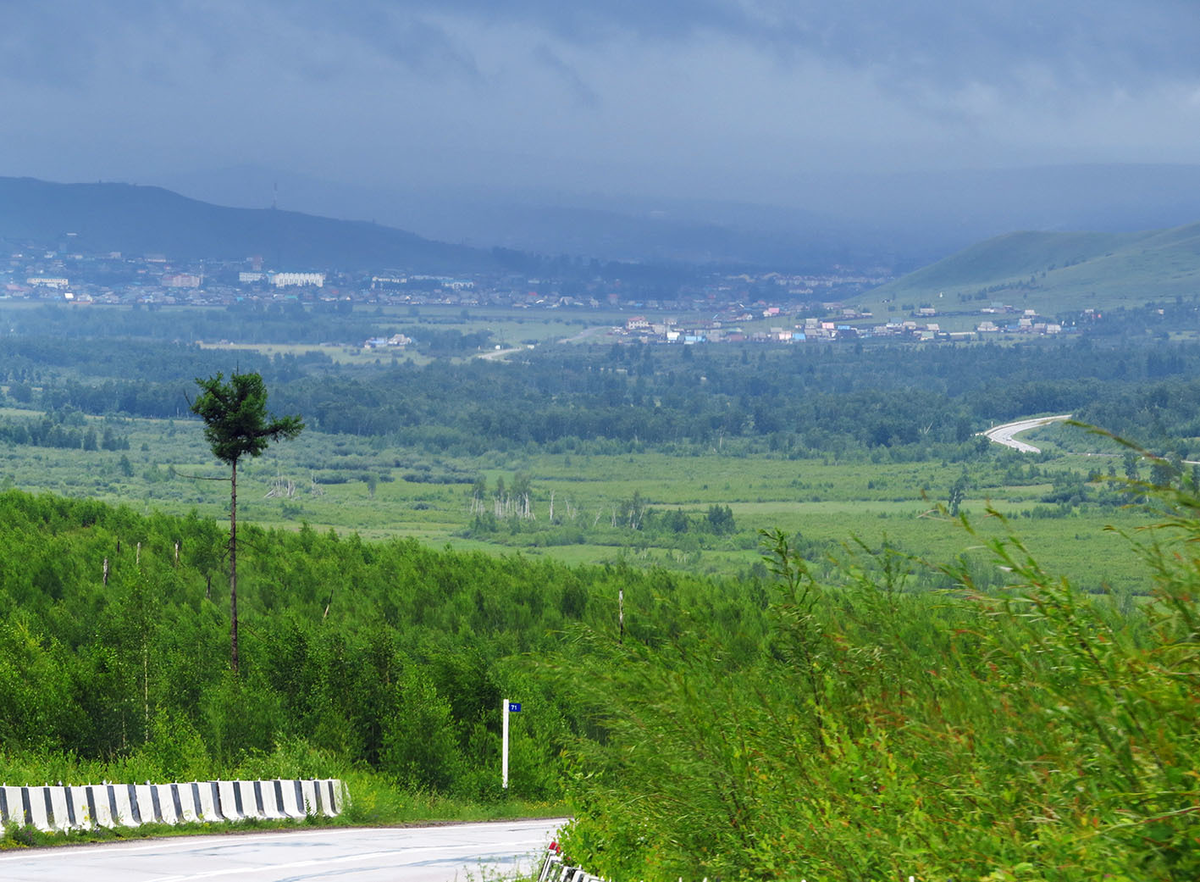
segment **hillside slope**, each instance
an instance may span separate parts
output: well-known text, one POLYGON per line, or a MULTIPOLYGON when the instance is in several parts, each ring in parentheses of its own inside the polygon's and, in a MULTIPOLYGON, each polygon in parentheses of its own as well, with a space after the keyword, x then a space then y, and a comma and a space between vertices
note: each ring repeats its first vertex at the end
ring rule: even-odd
POLYGON ((91 253, 118 251, 128 254, 161 253, 173 259, 240 259, 257 253, 276 266, 349 269, 390 267, 429 271, 460 271, 490 267, 493 261, 489 252, 431 241, 407 232, 367 222, 336 220, 288 211, 223 207, 191 199, 161 188, 109 183, 85 184, 58 184, 27 178, 0 178, 0 239, 14 245, 61 246, 69 243, 70 250, 91 253))
POLYGON ((982 242, 870 292, 865 300, 877 307, 893 301, 902 305, 927 303, 948 311, 992 300, 1035 308, 1046 314, 1090 307, 1139 306, 1151 300, 1161 300, 1200 293, 1200 222, 1171 229, 1128 233, 1066 233, 1020 232, 1008 234, 982 242))

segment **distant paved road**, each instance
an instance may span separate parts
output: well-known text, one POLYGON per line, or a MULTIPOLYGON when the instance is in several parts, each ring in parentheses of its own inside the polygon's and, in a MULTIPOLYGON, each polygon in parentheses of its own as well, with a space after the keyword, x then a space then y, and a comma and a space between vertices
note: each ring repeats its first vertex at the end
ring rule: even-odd
POLYGON ((1041 452, 1040 448, 1015 439, 1016 434, 1056 422, 1070 419, 1072 414, 1028 419, 997 426, 982 433, 992 441, 1022 452, 1028 452, 1037 453, 1041 452))
POLYGON ((59 882, 73 879, 88 882, 225 882, 293 882, 345 880, 356 882, 462 882, 530 870, 566 818, 413 828, 350 828, 189 837, 0 853, 0 878, 6 882, 59 882))
POLYGON ((589 338, 597 335, 607 333, 614 329, 610 326, 592 326, 570 337, 561 338, 558 342, 562 344, 571 343, 584 342, 589 338))
POLYGON ((521 346, 512 348, 490 350, 479 354, 477 357, 483 360, 499 360, 513 354, 526 351, 527 347, 521 346))

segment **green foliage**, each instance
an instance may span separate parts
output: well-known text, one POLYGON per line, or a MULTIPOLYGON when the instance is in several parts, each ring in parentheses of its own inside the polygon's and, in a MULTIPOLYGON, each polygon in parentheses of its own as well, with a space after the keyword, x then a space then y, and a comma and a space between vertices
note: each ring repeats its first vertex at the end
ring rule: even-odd
POLYGON ((305 426, 298 416, 268 419, 266 408, 267 392, 261 375, 254 373, 233 373, 228 383, 223 382, 223 375, 218 372, 215 376, 195 381, 202 391, 191 403, 191 410, 205 421, 205 437, 218 459, 235 466, 243 456, 258 457, 272 441, 295 438, 305 426))
POLYGON ((943 567, 957 587, 943 594, 913 593, 906 584, 914 563, 887 551, 845 557, 835 579, 818 582, 781 533, 765 537, 778 588, 771 609, 773 631, 764 654, 749 660, 732 655, 729 633, 701 622, 654 648, 613 646, 585 637, 582 651, 552 669, 587 700, 606 741, 577 743, 571 788, 577 816, 563 843, 572 858, 611 878, 866 879, 896 878, 1001 880, 1188 879, 1199 877, 1196 768, 1200 767, 1200 710, 1193 691, 1200 664, 1195 640, 1200 598, 1195 542, 1200 536, 1200 498, 1185 490, 1159 489, 1154 498, 1172 514, 1141 549, 1158 585, 1156 600, 1142 610, 1120 613, 1045 572, 1014 535, 986 542, 996 562, 1010 573, 1007 587, 981 592, 973 564, 943 567))
POLYGON ((526 706, 514 725, 510 791, 503 799, 553 801, 561 798, 561 751, 586 727, 575 699, 529 671, 525 658, 553 652, 579 622, 616 637, 616 594, 625 591, 626 639, 652 645, 680 628, 683 608, 737 623, 745 638, 742 653, 753 653, 766 628, 749 586, 619 567, 575 569, 547 562, 432 551, 411 540, 371 543, 330 533, 242 528, 243 639, 240 677, 224 664, 227 610, 219 592, 205 594, 210 577, 224 572, 221 529, 212 520, 148 516, 94 502, 8 492, 0 497, 0 778, 8 782, 205 779, 219 775, 322 776, 361 770, 374 790, 387 786, 475 803, 499 800, 500 698, 510 697, 526 706))

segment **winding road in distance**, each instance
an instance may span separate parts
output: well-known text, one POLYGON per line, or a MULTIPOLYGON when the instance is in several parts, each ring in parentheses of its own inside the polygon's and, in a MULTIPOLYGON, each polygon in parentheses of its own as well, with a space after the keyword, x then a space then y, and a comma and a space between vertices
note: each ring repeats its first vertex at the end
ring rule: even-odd
POLYGON ((1016 434, 1053 423, 1070 419, 1072 414, 1043 417, 1022 420, 994 427, 980 434, 986 436, 989 440, 1022 452, 1041 453, 1040 448, 1015 439, 1016 434))
POLYGON ((6 882, 60 882, 65 879, 92 882, 293 882, 349 880, 356 882, 462 882, 531 871, 565 818, 401 828, 361 828, 321 829, 184 837, 0 853, 0 878, 6 882))

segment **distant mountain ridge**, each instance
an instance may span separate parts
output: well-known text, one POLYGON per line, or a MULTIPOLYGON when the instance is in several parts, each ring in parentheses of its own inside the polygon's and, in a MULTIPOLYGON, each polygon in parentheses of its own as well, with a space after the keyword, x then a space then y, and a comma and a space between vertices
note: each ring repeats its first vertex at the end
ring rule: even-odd
POLYGON ((1116 305, 1140 306, 1148 301, 1200 295, 1200 222, 1167 229, 1128 233, 1060 232, 1016 232, 986 240, 871 291, 865 300, 877 306, 889 300, 917 305, 925 303, 950 310, 967 301, 994 300, 1024 302, 1046 314, 1076 308, 1109 308, 1116 305))
POLYGON ((493 268, 495 263, 489 251, 432 241, 408 232, 368 222, 337 220, 291 211, 223 207, 195 200, 161 188, 116 183, 60 184, 29 178, 0 177, 0 239, 15 245, 30 243, 49 248, 69 242, 70 249, 87 253, 162 254, 176 260, 218 259, 234 260, 260 254, 272 266, 300 269, 402 269, 411 271, 450 272, 493 268))
POLYGON ((265 208, 277 191, 281 205, 328 217, 373 219, 436 240, 485 247, 498 246, 545 255, 565 254, 589 259, 816 272, 882 267, 897 273, 912 271, 982 240, 1014 230, 1126 232, 1173 227, 1196 219, 1200 198, 1200 165, 1103 164, 909 172, 828 172, 798 168, 780 177, 770 193, 748 191, 735 198, 708 198, 700 193, 671 197, 634 184, 598 192, 582 181, 577 189, 508 188, 501 182, 438 184, 399 179, 353 183, 315 178, 277 168, 246 166, 161 175, 151 182, 214 204, 265 208))

